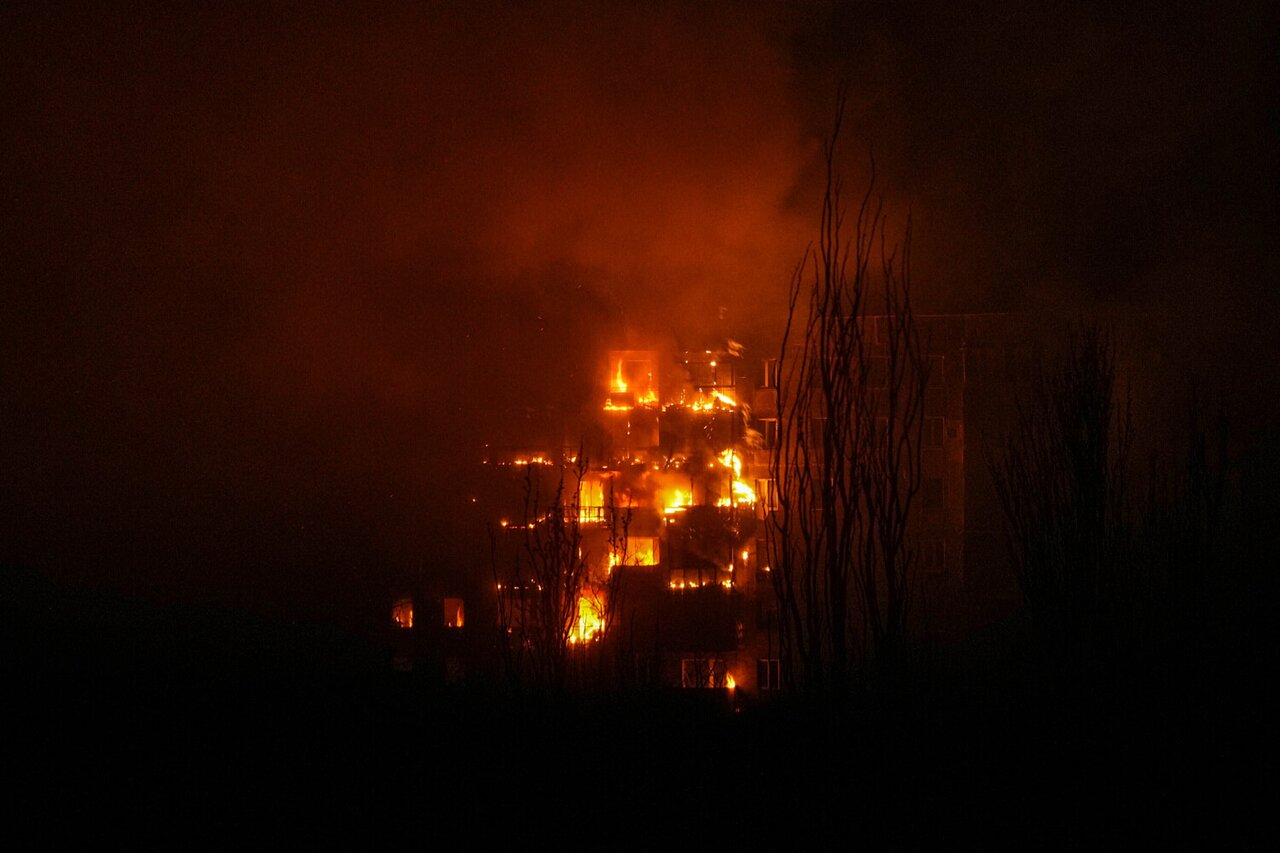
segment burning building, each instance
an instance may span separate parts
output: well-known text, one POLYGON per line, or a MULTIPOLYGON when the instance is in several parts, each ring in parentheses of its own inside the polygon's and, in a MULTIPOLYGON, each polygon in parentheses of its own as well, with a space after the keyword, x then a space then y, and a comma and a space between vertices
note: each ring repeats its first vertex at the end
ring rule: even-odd
MULTIPOLYGON (((603 357, 591 404, 544 434, 491 454, 485 462, 492 488, 508 496, 493 518, 493 599, 463 628, 461 599, 445 601, 441 642, 497 624, 509 644, 556 649, 562 657, 596 652, 606 658, 616 683, 645 687, 732 688, 767 694, 781 685, 777 606, 766 538, 767 518, 777 507, 770 465, 778 435, 777 362, 750 358, 733 342, 715 349, 676 353, 653 350, 614 350, 603 357)), ((1010 613, 1017 596, 1001 544, 999 515, 982 457, 983 437, 996 437, 1012 415, 1017 386, 1030 376, 1036 338, 1004 314, 918 317, 930 361, 921 434, 921 488, 909 535, 915 558, 915 633, 943 642, 1010 613)), ((402 633, 418 628, 402 600, 395 611, 402 633)))
POLYGON ((737 346, 675 355, 649 350, 623 350, 607 353, 595 404, 566 428, 563 445, 531 454, 503 454, 489 463, 515 472, 524 489, 525 504, 500 528, 508 548, 495 584, 507 631, 528 633, 530 579, 541 593, 556 580, 546 574, 503 573, 506 565, 517 565, 531 538, 548 525, 569 522, 572 553, 558 568, 580 576, 571 584, 578 603, 539 614, 538 622, 552 617, 568 645, 607 644, 614 662, 623 660, 623 680, 646 686, 726 687, 755 680, 747 657, 747 613, 758 591, 761 492, 768 493, 765 441, 750 413, 758 382, 737 346))

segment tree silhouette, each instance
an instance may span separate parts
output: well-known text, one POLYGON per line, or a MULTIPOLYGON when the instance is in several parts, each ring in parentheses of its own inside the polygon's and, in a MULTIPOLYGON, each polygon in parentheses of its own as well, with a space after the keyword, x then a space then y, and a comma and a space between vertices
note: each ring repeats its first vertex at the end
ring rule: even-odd
POLYGON ((881 675, 890 675, 902 659, 907 635, 913 553, 906 539, 912 506, 921 484, 921 455, 925 389, 928 383, 928 362, 913 313, 910 297, 910 223, 898 245, 889 245, 881 199, 875 193, 874 172, 857 210, 852 237, 846 237, 846 215, 835 157, 845 103, 841 92, 833 133, 825 147, 826 178, 818 243, 806 250, 792 277, 788 317, 778 361, 778 428, 769 468, 776 487, 776 505, 766 526, 773 582, 778 601, 779 636, 786 685, 809 694, 847 692, 861 663, 873 662, 881 675))
POLYGON ((1018 417, 1004 449, 988 454, 988 464, 1004 516, 1015 571, 1031 616, 1037 648, 1051 671, 1079 687, 1115 662, 1131 625, 1138 594, 1129 475, 1129 460, 1132 435, 1129 400, 1116 398, 1116 357, 1111 335, 1091 324, 1072 333, 1062 364, 1040 372, 1028 401, 1020 401, 1018 417))

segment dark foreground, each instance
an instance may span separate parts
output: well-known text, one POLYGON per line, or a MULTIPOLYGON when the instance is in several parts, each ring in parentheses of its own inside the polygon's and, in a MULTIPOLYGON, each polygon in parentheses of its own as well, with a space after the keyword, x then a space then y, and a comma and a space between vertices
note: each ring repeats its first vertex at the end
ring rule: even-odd
POLYGON ((6 765, 20 846, 52 846, 74 837, 109 842, 221 846, 227 842, 422 847, 448 842, 550 843, 588 847, 780 841, 826 848, 924 841, 948 846, 964 840, 1099 842, 1164 840, 1256 843, 1274 834, 1260 819, 1276 782, 1259 689, 1241 666, 1198 667, 1194 680, 1175 667, 1153 670, 1111 695, 1063 699, 1014 676, 857 703, 838 714, 778 703, 762 705, 720 690, 580 698, 550 702, 517 701, 493 684, 448 688, 389 670, 379 648, 315 629, 250 622, 224 614, 160 615, 143 606, 34 616, 57 602, 28 588, 28 601, 8 596, 6 765))

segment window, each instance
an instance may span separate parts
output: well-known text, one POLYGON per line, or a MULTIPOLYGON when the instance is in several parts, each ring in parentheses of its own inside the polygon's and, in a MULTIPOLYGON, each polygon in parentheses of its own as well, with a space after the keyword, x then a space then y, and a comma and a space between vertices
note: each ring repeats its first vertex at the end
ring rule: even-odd
POLYGON ((771 559, 768 541, 766 538, 756 538, 755 543, 755 579, 757 584, 766 585, 771 584, 771 559))
POLYGON ((942 356, 929 356, 928 361, 928 386, 933 387, 942 387, 945 383, 945 358, 942 356))
POLYGON ((650 686, 657 683, 659 670, 657 658, 651 654, 636 653, 634 657, 634 674, 636 683, 645 686, 650 686))
MULTIPOLYGON (((774 605, 762 597, 757 597, 755 607, 756 629, 770 631, 776 627, 777 619, 777 611, 774 605)), ((764 575, 764 584, 770 584, 769 575, 764 575)))
POLYGON ((462 628, 464 625, 464 603, 462 598, 445 598, 443 603, 444 611, 444 620, 446 628, 462 628))
POLYGON ((659 546, 657 537, 644 537, 630 536, 626 542, 626 552, 623 559, 624 565, 637 566, 653 566, 659 563, 659 546))
POLYGON ((874 325, 874 344, 881 346, 888 346, 892 334, 888 317, 876 317, 874 325))
POLYGON ((722 688, 728 686, 727 672, 725 662, 722 658, 684 658, 681 662, 681 687, 694 689, 709 688, 722 688))
POLYGON ((765 448, 770 449, 777 447, 778 437, 778 421, 772 419, 763 421, 763 443, 765 448))
POLYGON ((668 589, 675 590, 709 588, 715 586, 725 589, 732 589, 734 582, 733 573, 726 568, 722 569, 711 567, 702 568, 674 568, 669 571, 668 580, 668 589))
POLYGON ((781 688, 780 673, 780 659, 759 659, 757 663, 757 689, 762 690, 777 690, 781 688))
POLYGON ((889 359, 881 357, 873 357, 868 360, 867 387, 873 389, 886 388, 889 378, 889 359))
POLYGON ((945 571, 945 541, 941 538, 931 538, 921 541, 919 548, 919 566, 924 575, 939 575, 945 571))
POLYGON ((930 448, 941 448, 944 444, 944 418, 940 417, 926 417, 924 420, 923 436, 924 440, 924 446, 930 448))
POLYGON ((928 478, 923 481, 921 496, 922 504, 925 509, 937 510, 943 508, 943 482, 941 478, 928 478))
POLYGON ((775 481, 771 479, 755 479, 755 493, 757 497, 757 506, 759 518, 765 517, 765 513, 777 510, 777 497, 775 487, 775 481))
POLYGON ((406 597, 397 600, 394 604, 392 610, 392 618, 397 627, 407 629, 413 627, 413 599, 406 597))
MULTIPOLYGON (((607 492, 604 480, 595 476, 582 478, 578 486, 578 494, 577 519, 579 523, 584 524, 600 523, 605 521, 605 510, 608 505, 605 499, 613 500, 611 485, 607 492)), ((574 507, 570 504, 565 507, 566 522, 573 522, 574 507)))
POLYGON ((778 362, 776 358, 771 358, 763 360, 763 388, 770 389, 777 387, 777 374, 778 362))

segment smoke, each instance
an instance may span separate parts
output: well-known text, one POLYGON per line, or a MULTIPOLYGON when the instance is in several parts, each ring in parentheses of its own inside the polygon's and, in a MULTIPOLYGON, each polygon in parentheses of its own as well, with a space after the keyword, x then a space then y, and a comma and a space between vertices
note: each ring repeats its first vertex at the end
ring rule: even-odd
POLYGON ((1241 305, 1274 278, 1274 262, 1258 252, 1275 226, 1273 135, 1255 111, 1275 80, 1267 17, 1246 8, 1227 14, 1124 16, 1081 7, 984 19, 944 4, 882 8, 807 3, 754 10, 618 2, 443 4, 361 11, 306 3, 255 8, 6 9, 3 30, 8 266, 4 311, 7 559, 50 566, 91 581, 294 607, 295 598, 374 588, 369 573, 460 560, 470 546, 456 520, 469 467, 522 410, 584 401, 606 348, 671 341, 687 347, 728 335, 768 344, 783 310, 787 277, 816 229, 824 140, 840 79, 851 95, 840 159, 849 203, 858 201, 874 162, 893 237, 913 215, 918 310, 995 310, 1087 300, 1160 315, 1163 335, 1211 298, 1232 307, 1215 337, 1248 322, 1241 305))

